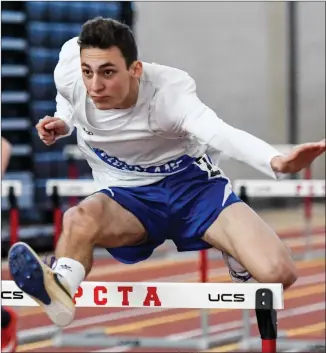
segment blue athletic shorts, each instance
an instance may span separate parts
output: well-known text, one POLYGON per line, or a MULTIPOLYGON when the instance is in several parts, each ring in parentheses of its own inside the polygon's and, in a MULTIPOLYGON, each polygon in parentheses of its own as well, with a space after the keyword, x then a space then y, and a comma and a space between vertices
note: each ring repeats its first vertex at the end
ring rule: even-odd
POLYGON ((230 182, 217 167, 213 165, 209 157, 205 155, 197 160, 183 171, 166 177, 162 180, 151 185, 138 187, 113 187, 99 191, 109 196, 138 218, 148 233, 148 240, 140 245, 106 249, 114 258, 123 263, 132 264, 149 258, 155 249, 169 239, 174 242, 178 252, 200 250, 213 247, 201 239, 211 224, 215 221, 222 210, 228 206, 241 200, 232 192, 230 182))

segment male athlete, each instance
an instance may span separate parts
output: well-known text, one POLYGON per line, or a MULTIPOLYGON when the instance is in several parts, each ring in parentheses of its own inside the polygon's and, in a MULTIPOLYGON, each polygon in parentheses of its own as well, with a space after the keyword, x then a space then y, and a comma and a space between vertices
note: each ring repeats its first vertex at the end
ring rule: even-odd
POLYGON ((214 247, 226 254, 232 278, 236 281, 246 281, 252 276, 257 282, 279 282, 286 288, 292 285, 297 277, 295 266, 287 248, 269 226, 250 208, 233 193, 229 181, 206 153, 208 149, 228 155, 253 167, 272 178, 277 179, 284 173, 295 173, 310 165, 316 157, 325 152, 325 141, 300 145, 287 155, 283 155, 268 144, 249 134, 225 123, 197 97, 195 82, 185 71, 169 67, 138 61, 137 48, 132 32, 127 26, 111 19, 96 18, 85 23, 79 37, 71 39, 63 45, 54 75, 57 92, 57 108, 54 117, 45 116, 36 126, 41 140, 49 146, 60 138, 70 135, 73 129, 77 128, 78 144, 91 168, 97 192, 66 212, 63 219, 63 230, 56 249, 57 264, 52 268, 46 266, 30 247, 23 243, 18 243, 11 248, 9 259, 11 274, 18 286, 37 301, 56 325, 65 327, 74 319, 75 309, 72 299, 78 287, 91 270, 94 246, 106 247, 110 254, 120 262, 131 264, 148 259, 154 250, 167 239, 172 239, 179 251, 191 251, 214 247))

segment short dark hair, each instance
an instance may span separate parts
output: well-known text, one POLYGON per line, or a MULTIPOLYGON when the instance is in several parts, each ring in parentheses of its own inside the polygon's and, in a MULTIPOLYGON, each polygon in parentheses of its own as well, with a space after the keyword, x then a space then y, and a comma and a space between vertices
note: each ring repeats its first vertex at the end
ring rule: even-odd
POLYGON ((86 22, 82 27, 82 29, 78 39, 78 43, 81 50, 87 48, 93 48, 108 49, 115 46, 119 48, 125 60, 128 69, 132 63, 138 59, 138 51, 135 39, 130 27, 116 20, 109 18, 97 17, 86 22))

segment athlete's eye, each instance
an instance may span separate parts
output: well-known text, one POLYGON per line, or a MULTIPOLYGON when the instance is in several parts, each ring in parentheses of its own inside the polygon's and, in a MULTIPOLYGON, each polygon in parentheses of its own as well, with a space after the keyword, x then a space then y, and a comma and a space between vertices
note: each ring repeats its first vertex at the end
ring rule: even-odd
POLYGON ((105 76, 108 77, 112 76, 114 73, 114 71, 112 70, 106 70, 104 73, 105 76))
POLYGON ((91 71, 87 69, 85 69, 84 68, 83 73, 85 76, 90 76, 91 75, 91 71))

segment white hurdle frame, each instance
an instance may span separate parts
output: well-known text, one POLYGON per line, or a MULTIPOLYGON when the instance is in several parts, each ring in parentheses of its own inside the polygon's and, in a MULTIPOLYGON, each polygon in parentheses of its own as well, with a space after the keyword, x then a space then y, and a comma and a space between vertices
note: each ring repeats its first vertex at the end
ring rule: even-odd
MULTIPOLYGON (((123 282, 113 283, 84 281, 81 285, 74 298, 77 307, 99 307, 144 308, 149 307, 153 308, 186 309, 225 309, 234 310, 253 309, 260 312, 256 315, 262 320, 258 326, 262 336, 260 344, 263 353, 276 353, 277 326, 276 315, 276 309, 284 309, 283 288, 281 284, 273 283, 260 284, 256 283, 245 284, 241 283, 173 283, 137 282, 133 283, 123 282), (275 311, 275 316, 268 314, 275 311)), ((88 347, 95 346, 99 347, 118 346, 157 348, 175 348, 203 350, 214 347, 221 343, 221 339, 215 341, 209 338, 199 338, 180 340, 170 340, 163 337, 110 336, 104 328, 97 328, 70 334, 59 331, 53 336, 54 347, 88 347)), ((21 291, 19 287, 12 281, 2 281, 3 305, 12 306, 38 306, 37 302, 21 291), (5 299, 11 292, 20 293, 22 299, 5 299)))
POLYGON ((9 195, 10 189, 13 188, 15 195, 19 197, 22 196, 23 184, 21 180, 5 179, 1 181, 1 197, 8 197, 9 195))
POLYGON ((1 198, 7 198, 9 202, 9 210, 10 214, 9 219, 10 226, 9 233, 9 242, 11 246, 18 241, 19 237, 19 205, 17 199, 23 195, 23 182, 20 180, 6 179, 1 182, 1 198))

